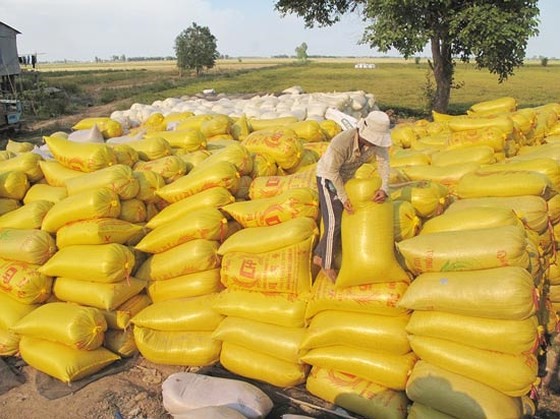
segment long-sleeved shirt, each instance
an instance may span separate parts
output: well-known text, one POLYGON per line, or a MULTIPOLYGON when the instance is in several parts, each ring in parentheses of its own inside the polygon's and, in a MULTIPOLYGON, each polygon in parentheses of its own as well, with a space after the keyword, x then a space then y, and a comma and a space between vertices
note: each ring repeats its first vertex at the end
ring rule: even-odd
POLYGON ((360 150, 357 129, 354 128, 343 131, 333 138, 329 146, 317 164, 316 172, 317 176, 330 180, 336 189, 339 199, 344 203, 348 198, 344 185, 345 182, 352 178, 361 165, 370 161, 375 154, 377 162, 377 169, 382 181, 381 189, 388 195, 389 171, 390 173, 388 148, 381 147, 373 145, 369 145, 364 150, 360 150))

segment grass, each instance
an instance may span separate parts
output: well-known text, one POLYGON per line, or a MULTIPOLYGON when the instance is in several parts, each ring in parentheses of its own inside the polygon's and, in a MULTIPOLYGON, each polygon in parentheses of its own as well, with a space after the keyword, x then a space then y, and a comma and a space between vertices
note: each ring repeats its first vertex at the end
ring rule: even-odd
MULTIPOLYGON (((291 86, 300 85, 306 93, 321 92, 337 92, 362 90, 374 95, 381 109, 393 109, 399 114, 409 117, 429 117, 426 105, 425 92, 429 69, 427 61, 423 59, 417 64, 413 60, 393 59, 350 59, 314 59, 302 64, 289 59, 263 59, 219 60, 215 68, 198 78, 191 76, 178 77, 174 62, 101 63, 50 65, 45 68, 41 67, 41 76, 48 85, 77 90, 92 97, 92 104, 119 102, 118 109, 126 109, 134 103, 150 103, 170 97, 178 97, 200 93, 204 89, 213 88, 217 93, 236 94, 265 94, 278 93, 291 86), (375 62, 376 69, 354 69, 355 62, 375 62)), ((457 64, 455 79, 462 87, 451 91, 449 113, 457 114, 464 113, 474 103, 504 96, 511 96, 517 99, 520 107, 532 107, 551 102, 557 102, 560 97, 560 65, 552 60, 546 68, 537 63, 528 64, 515 70, 515 74, 502 83, 486 70, 477 70, 473 64, 457 64)))

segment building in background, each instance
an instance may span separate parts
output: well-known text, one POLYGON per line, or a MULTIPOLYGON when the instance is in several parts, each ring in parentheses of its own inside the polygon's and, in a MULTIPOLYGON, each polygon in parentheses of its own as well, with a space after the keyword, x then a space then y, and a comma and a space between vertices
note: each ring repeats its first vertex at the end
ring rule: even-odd
POLYGON ((22 33, 17 30, 2 22, 0 22, 0 73, 1 81, 0 85, 1 93, 15 93, 16 90, 15 77, 21 73, 17 48, 16 36, 22 33))

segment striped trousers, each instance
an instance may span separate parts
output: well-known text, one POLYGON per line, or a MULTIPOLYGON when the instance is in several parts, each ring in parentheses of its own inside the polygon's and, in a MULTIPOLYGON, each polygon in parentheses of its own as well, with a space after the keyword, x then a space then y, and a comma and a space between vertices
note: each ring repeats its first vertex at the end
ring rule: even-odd
POLYGON ((335 188, 331 181, 317 176, 317 181, 321 216, 323 224, 323 231, 319 241, 314 250, 314 255, 319 256, 322 260, 322 269, 335 269, 334 263, 336 254, 340 250, 341 242, 341 221, 343 209, 343 204, 338 198, 335 188))

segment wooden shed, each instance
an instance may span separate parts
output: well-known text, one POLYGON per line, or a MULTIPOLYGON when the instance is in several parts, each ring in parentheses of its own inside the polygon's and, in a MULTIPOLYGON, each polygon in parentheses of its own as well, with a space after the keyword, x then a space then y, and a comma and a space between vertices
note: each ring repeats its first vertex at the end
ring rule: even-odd
POLYGON ((21 70, 19 62, 17 47, 16 36, 21 33, 17 30, 2 22, 0 22, 0 69, 1 85, 2 91, 10 91, 14 90, 14 77, 20 74, 21 70))

